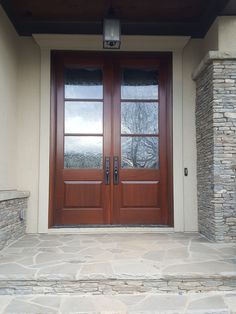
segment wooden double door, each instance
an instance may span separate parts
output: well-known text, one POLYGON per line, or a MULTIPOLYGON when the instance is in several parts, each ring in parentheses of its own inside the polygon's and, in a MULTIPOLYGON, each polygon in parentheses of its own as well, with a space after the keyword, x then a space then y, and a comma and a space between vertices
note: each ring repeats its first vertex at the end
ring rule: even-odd
POLYGON ((170 86, 170 75, 171 54, 133 54, 112 53, 108 54, 98 53, 52 52, 53 71, 52 106, 51 188, 50 216, 51 225, 75 226, 80 225, 172 225, 172 220, 171 127, 170 86))

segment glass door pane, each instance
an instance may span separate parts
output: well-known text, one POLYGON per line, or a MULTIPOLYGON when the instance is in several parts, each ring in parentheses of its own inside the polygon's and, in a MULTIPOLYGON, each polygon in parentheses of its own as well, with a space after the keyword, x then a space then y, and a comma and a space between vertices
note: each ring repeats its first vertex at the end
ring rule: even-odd
POLYGON ((158 71, 151 69, 130 69, 122 69, 121 94, 121 168, 134 168, 159 169, 159 105, 158 98, 159 92, 158 71))
POLYGON ((103 83, 102 70, 94 68, 69 68, 65 70, 65 80, 64 93, 65 97, 64 102, 64 168, 85 169, 101 169, 103 165, 103 83))

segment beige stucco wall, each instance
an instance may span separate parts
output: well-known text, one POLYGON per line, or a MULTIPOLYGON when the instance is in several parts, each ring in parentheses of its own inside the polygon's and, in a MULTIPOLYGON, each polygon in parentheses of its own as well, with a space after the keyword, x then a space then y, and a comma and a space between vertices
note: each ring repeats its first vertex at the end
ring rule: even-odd
POLYGON ((218 33, 219 27, 219 18, 217 18, 213 23, 210 28, 202 42, 201 47, 202 45, 202 49, 203 57, 209 51, 214 50, 218 50, 219 44, 219 31, 218 33))
POLYGON ((37 232, 38 209, 39 151, 39 105, 40 95, 39 91, 40 77, 40 50, 38 46, 32 38, 20 38, 0 5, 0 114, 0 144, 1 148, 0 161, 0 190, 10 190, 17 189, 30 191, 29 208, 27 215, 27 232, 37 232))
POLYGON ((17 189, 17 162, 16 158, 17 152, 17 93, 18 71, 18 36, 5 14, 0 5, 0 145, 1 149, 0 158, 0 190, 17 189))
POLYGON ((195 83, 192 79, 192 73, 199 63, 203 55, 203 40, 197 39, 191 39, 185 47, 183 51, 183 168, 188 168, 188 176, 184 176, 184 229, 190 231, 196 231, 198 223, 197 198, 197 189, 196 166, 196 139, 195 116, 195 108, 196 90, 195 83))
POLYGON ((40 49, 31 37, 25 38, 21 36, 18 54, 19 54, 19 69, 18 92, 18 106, 17 117, 18 121, 17 166, 18 189, 30 191, 30 196, 28 206, 29 207, 27 215, 27 232, 37 232, 38 216, 38 192, 39 170, 39 140, 40 94, 40 49))
MULTIPOLYGON (((24 190, 29 190, 31 194, 29 202, 29 207, 27 217, 27 232, 47 231, 40 227, 43 223, 47 221, 47 212, 43 210, 41 204, 47 205, 48 202, 47 195, 40 192, 39 185, 46 186, 47 191, 48 177, 48 172, 40 172, 40 164, 44 163, 47 168, 48 160, 44 158, 45 152, 48 157, 48 127, 49 115, 41 110, 41 98, 48 93, 50 86, 42 88, 40 80, 40 70, 50 72, 49 63, 44 67, 40 59, 40 50, 38 46, 32 38, 20 38, 17 53, 19 61, 18 76, 19 78, 17 87, 16 100, 17 105, 14 115, 17 125, 17 143, 15 138, 14 145, 15 153, 15 170, 17 174, 16 188, 24 190), (41 119, 45 119, 47 122, 42 131, 41 119), (40 127, 41 129, 41 139, 40 136, 40 127), (40 140, 41 142, 41 152, 40 149, 40 140)), ((175 175, 178 179, 175 185, 175 204, 181 211, 176 211, 175 218, 177 230, 196 231, 197 227, 196 179, 195 168, 195 144, 194 111, 194 85, 190 78, 194 67, 199 58, 194 59, 199 49, 196 49, 199 43, 193 44, 191 40, 183 51, 178 47, 178 51, 174 53, 174 98, 178 100, 174 108, 175 144, 174 164, 175 170, 175 175), (189 178, 183 178, 183 166, 189 167, 189 178), (177 183, 183 181, 183 185, 177 183)), ((49 104, 44 102, 45 109, 49 112, 49 104)))
POLYGON ((224 51, 236 51, 236 17, 234 16, 223 16, 218 18, 219 20, 219 49, 217 50, 224 51))
POLYGON ((234 16, 220 16, 214 21, 208 32, 203 40, 202 49, 203 47, 203 54, 206 55, 208 51, 216 51, 229 52, 236 51, 236 17, 234 16))
MULTIPOLYGON (((0 141, 5 153, 0 155, 0 189, 10 189, 17 188, 23 190, 29 190, 31 193, 27 218, 27 232, 48 231, 45 227, 47 220, 48 188, 49 116, 50 110, 48 101, 50 89, 50 63, 48 45, 52 44, 50 37, 41 51, 33 38, 19 38, 0 8, 0 102, 1 110, 4 114, 0 114, 0 141), (41 80, 44 74, 47 80, 41 80)), ((227 41, 223 42, 223 35, 234 22, 228 18, 223 18, 221 23, 217 20, 207 34, 205 40, 189 40, 185 46, 181 48, 181 39, 159 38, 154 44, 153 39, 143 38, 125 38, 123 49, 128 50, 150 50, 154 51, 173 50, 174 58, 173 68, 174 72, 174 84, 173 88, 174 108, 173 122, 174 126, 174 172, 176 179, 174 190, 175 205, 178 210, 175 214, 175 220, 178 226, 177 231, 197 231, 197 196, 196 171, 195 98, 195 85, 191 77, 194 70, 207 51, 223 48, 227 41), (189 176, 184 178, 183 171, 185 166, 189 169, 189 176), (221 34, 218 29, 222 29, 221 34)), ((83 49, 100 50, 100 39, 90 40, 84 40, 79 43, 75 42, 71 49, 83 49)), ((57 49, 62 49, 64 45, 69 47, 73 40, 70 36, 54 37, 54 45, 58 45, 57 49)))

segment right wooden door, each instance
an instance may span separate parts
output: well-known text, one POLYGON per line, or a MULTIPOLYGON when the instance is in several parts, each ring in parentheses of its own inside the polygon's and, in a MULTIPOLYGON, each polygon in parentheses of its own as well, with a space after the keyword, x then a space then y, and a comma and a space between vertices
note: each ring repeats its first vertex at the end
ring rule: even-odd
POLYGON ((171 140, 169 129, 170 125, 169 114, 170 113, 168 103, 170 99, 168 63, 166 58, 153 58, 127 56, 118 58, 114 61, 113 102, 113 220, 113 224, 137 225, 164 225, 171 224, 172 219, 170 210, 171 202, 170 183, 171 179, 170 162, 171 140))

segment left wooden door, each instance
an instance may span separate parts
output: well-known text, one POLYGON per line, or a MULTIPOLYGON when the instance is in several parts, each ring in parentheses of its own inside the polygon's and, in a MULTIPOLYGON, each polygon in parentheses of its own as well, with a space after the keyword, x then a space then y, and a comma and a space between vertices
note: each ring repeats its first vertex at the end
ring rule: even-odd
POLYGON ((87 58, 86 54, 81 54, 79 59, 72 53, 68 54, 58 53, 53 58, 56 71, 55 76, 55 83, 56 113, 55 118, 56 124, 55 137, 54 168, 55 174, 54 199, 52 200, 54 204, 54 225, 105 224, 110 223, 110 208, 111 207, 109 178, 111 149, 111 92, 111 68, 108 61, 104 62, 104 57, 87 58))

